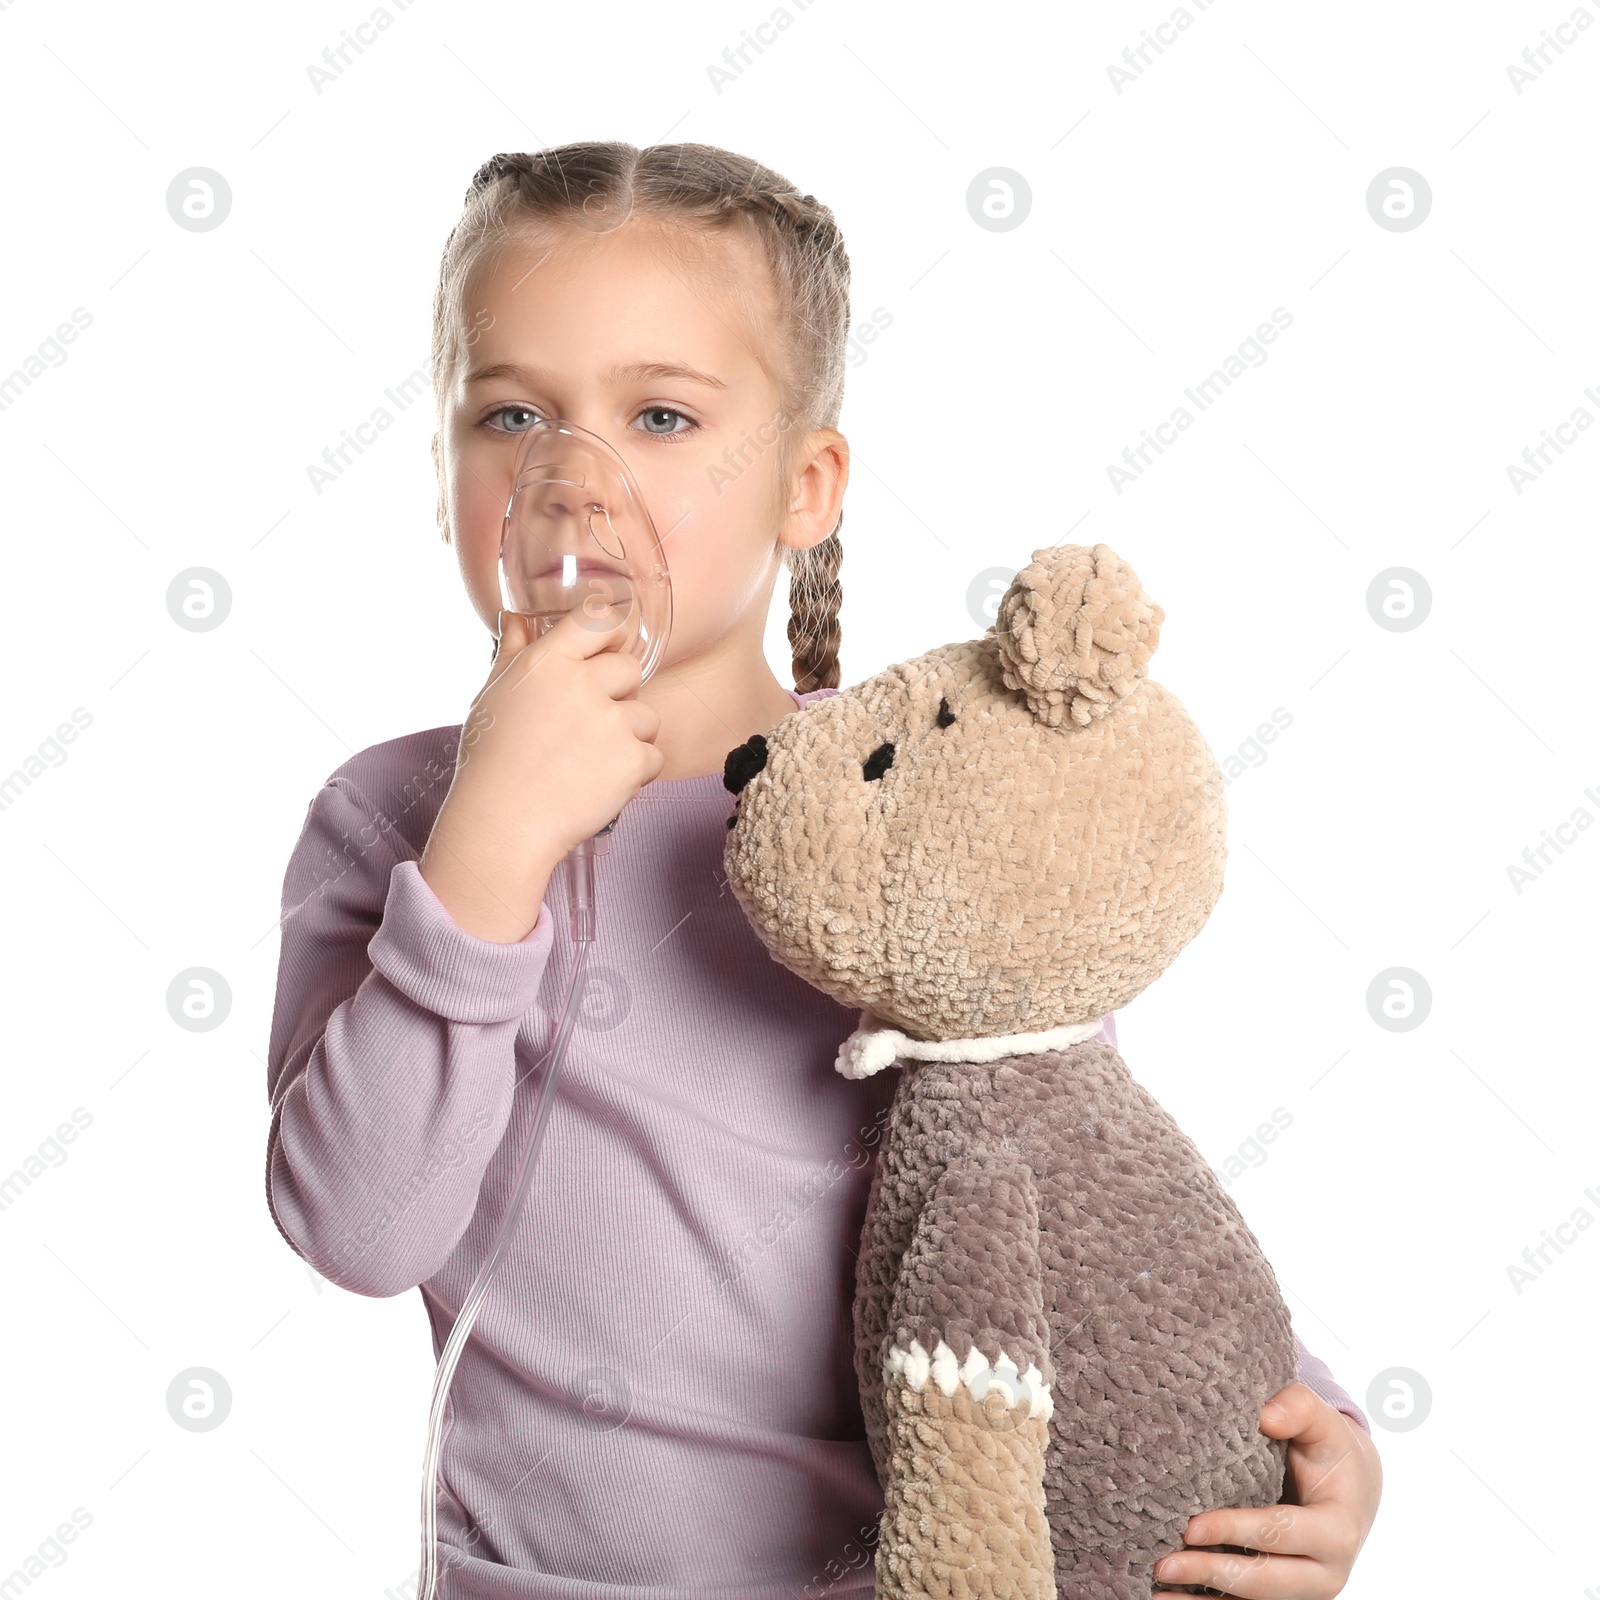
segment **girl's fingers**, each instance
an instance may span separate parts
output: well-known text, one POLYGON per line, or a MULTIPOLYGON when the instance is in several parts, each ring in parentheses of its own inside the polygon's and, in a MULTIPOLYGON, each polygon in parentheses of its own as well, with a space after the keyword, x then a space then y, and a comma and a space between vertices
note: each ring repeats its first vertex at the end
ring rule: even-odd
POLYGON ((497 658, 507 659, 528 644, 531 639, 529 619, 520 613, 501 610, 499 614, 499 627, 497 651, 497 658))
POLYGON ((1341 1587, 1321 1563, 1307 1557, 1230 1553, 1188 1549, 1163 1559, 1156 1572, 1156 1583, 1204 1586, 1209 1591, 1238 1600, 1332 1600, 1341 1587))
POLYGON ((1280 1390, 1261 1409, 1261 1432, 1271 1438, 1288 1438, 1306 1461, 1325 1466, 1346 1454, 1350 1447, 1349 1429, 1354 1426, 1339 1408, 1330 1404, 1308 1384, 1295 1382, 1280 1390))
POLYGON ((498 614, 496 646, 488 682, 493 683, 504 673, 509 663, 528 642, 525 627, 525 620, 519 614, 502 609, 498 614))
POLYGON ((1243 1600, 1329 1600, 1341 1591, 1359 1546, 1354 1530, 1360 1525, 1365 1450, 1353 1424, 1307 1386, 1297 1382, 1282 1390, 1263 1408, 1261 1431, 1289 1442, 1289 1501, 1265 1508, 1233 1507, 1205 1511, 1191 1518, 1184 1531, 1186 1547, 1156 1564, 1157 1583, 1205 1586, 1206 1591, 1243 1600))
MULTIPOLYGON (((522 653, 534 640, 534 629, 532 619, 521 613, 503 610, 499 612, 500 629, 495 656, 490 671, 488 686, 496 685, 505 677, 522 653)), ((511 687, 517 687, 532 668, 524 663, 521 677, 511 680, 511 687)))
POLYGON ((1304 1556, 1327 1560, 1332 1553, 1330 1531, 1325 1525, 1328 1519, 1315 1508, 1286 1504, 1263 1508, 1227 1508, 1209 1511, 1191 1520, 1183 1535, 1187 1544, 1199 1546, 1234 1545, 1269 1554, 1304 1556))

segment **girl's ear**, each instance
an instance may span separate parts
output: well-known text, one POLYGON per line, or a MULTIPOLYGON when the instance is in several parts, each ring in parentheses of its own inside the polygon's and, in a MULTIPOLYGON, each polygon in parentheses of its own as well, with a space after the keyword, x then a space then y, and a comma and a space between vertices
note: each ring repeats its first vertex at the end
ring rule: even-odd
POLYGON ((827 539, 839 525, 849 474, 849 445, 844 435, 831 427, 816 430, 807 441, 794 478, 788 490, 787 510, 779 541, 805 550, 827 539))

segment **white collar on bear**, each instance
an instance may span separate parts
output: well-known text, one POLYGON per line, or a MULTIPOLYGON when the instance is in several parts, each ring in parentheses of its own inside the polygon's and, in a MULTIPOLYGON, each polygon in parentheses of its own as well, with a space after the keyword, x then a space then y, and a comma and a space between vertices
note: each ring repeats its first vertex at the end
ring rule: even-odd
POLYGON ((860 1026, 841 1044, 836 1059, 836 1070, 848 1078, 858 1079, 873 1075, 899 1058, 973 1063, 1062 1048, 1096 1037, 1104 1025, 1104 1018, 1039 1031, 961 1039, 920 1041, 882 1023, 869 1009, 860 1013, 860 1026))

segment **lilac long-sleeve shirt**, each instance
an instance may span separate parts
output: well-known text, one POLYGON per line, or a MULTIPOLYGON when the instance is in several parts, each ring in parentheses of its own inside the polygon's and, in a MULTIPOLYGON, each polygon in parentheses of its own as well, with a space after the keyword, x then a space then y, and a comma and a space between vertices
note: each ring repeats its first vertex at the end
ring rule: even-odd
MULTIPOLYGON (((568 1046, 526 1208, 458 1366, 440 1464, 441 1600, 782 1600, 872 1595, 871 1540, 883 1503, 863 1429, 851 1350, 854 1261, 878 1139, 897 1075, 847 1080, 834 1071, 835 1050, 859 1018, 773 961, 725 884, 722 863, 730 801, 719 774, 647 782, 627 804, 597 867, 599 914, 583 1007, 568 1046)), ((269 1049, 268 1207, 290 1246, 338 1286, 379 1297, 420 1286, 438 1353, 504 1215, 541 1079, 534 1069, 558 1022, 572 966, 565 864, 556 870, 534 928, 518 943, 489 942, 460 929, 420 875, 418 860, 453 776, 460 727, 441 727, 373 746, 339 767, 311 802, 285 877, 279 974, 269 1049)), ((1299 1378, 1366 1428, 1364 1414, 1301 1344, 1299 1378)), ((837 691, 793 696, 802 707, 837 691)))

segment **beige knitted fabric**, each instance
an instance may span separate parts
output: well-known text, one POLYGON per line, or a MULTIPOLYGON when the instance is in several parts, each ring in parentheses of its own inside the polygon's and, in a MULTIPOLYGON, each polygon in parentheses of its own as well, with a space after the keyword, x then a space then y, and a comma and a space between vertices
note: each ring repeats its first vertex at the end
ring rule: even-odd
POLYGON ((1221 777, 1211 751, 1177 699, 1144 675, 1164 618, 1124 561, 1103 545, 1042 548, 1011 584, 989 633, 893 666, 730 752, 724 779, 738 797, 724 855, 730 884, 774 958, 895 1034, 840 1050, 841 1071, 874 1071, 897 1051, 899 1081, 869 1197, 856 1283, 857 1366, 868 1433, 886 1496, 876 1567, 879 1596, 1071 1596, 1073 1600, 1146 1600, 1154 1561, 1180 1545, 1188 1516, 1224 1505, 1274 1505, 1283 1491, 1284 1446, 1258 1431, 1260 1405, 1297 1376, 1293 1331, 1269 1262, 1205 1160, 1109 1046, 1086 1037, 1097 1020, 1147 988, 1203 925, 1222 888, 1225 822, 1221 777))

